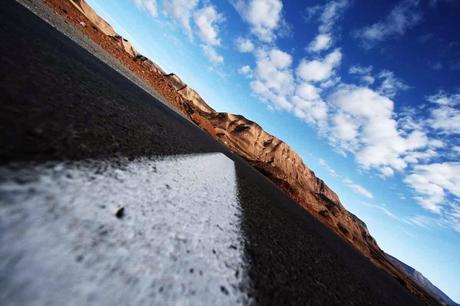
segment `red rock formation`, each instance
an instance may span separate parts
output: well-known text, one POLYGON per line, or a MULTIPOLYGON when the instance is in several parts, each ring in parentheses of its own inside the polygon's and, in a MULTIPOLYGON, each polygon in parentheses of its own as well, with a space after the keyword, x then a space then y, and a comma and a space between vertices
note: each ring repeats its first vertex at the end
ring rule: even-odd
POLYGON ((197 92, 186 84, 175 74, 172 73, 167 75, 167 77, 170 82, 181 96, 196 108, 205 113, 210 114, 215 113, 215 110, 208 105, 197 92))

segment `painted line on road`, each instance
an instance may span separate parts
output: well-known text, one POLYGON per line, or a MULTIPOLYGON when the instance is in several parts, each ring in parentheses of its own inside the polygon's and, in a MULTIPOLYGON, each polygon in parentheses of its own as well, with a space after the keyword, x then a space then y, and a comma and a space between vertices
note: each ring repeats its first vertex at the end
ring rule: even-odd
POLYGON ((247 303, 248 284, 240 225, 240 207, 238 202, 236 173, 233 161, 220 153, 213 153, 150 159, 144 158, 131 161, 124 159, 104 161, 89 160, 76 162, 49 162, 38 166, 22 168, 0 168, 0 274, 3 281, 0 296, 5 297, 13 304, 79 305, 89 303, 99 305, 127 304, 196 305, 234 305, 247 303))

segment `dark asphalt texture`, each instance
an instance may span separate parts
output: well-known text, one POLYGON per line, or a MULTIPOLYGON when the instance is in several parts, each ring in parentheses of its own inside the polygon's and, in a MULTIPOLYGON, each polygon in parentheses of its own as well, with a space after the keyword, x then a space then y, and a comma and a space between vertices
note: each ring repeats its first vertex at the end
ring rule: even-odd
MULTIPOLYGON (((421 303, 396 281, 380 270, 298 206, 263 176, 198 128, 164 105, 14 1, 2 1, 0 14, 0 166, 14 162, 38 163, 53 160, 107 159, 119 156, 128 157, 141 157, 212 152, 221 152, 234 160, 237 171, 239 198, 242 210, 242 231, 245 238, 245 252, 249 265, 248 272, 252 285, 252 295, 257 304, 266 305, 420 305, 421 303)), ((0 285, 8 281, 8 276, 1 275, 0 285)))

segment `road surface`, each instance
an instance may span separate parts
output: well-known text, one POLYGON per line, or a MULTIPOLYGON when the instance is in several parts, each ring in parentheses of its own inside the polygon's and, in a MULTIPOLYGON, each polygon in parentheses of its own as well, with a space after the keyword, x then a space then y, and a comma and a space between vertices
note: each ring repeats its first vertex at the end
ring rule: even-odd
POLYGON ((263 176, 202 131, 13 0, 2 3, 0 12, 0 299, 3 305, 161 305, 229 305, 246 304, 275 305, 420 305, 419 301, 408 293, 400 284, 379 269, 300 208, 263 176))

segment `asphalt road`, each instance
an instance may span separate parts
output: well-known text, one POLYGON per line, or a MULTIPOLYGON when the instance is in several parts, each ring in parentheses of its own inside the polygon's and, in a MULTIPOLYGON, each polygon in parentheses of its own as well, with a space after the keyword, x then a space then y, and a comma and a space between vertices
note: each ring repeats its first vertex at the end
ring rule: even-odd
POLYGON ((202 131, 14 1, 3 1, 0 10, 0 299, 2 305, 111 305, 115 304, 218 305, 252 304, 271 305, 420 305, 419 301, 412 296, 397 282, 372 264, 294 203, 263 176, 202 131))

